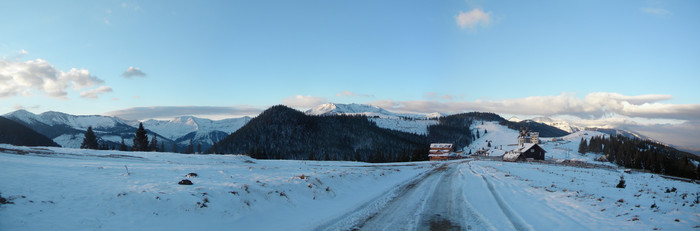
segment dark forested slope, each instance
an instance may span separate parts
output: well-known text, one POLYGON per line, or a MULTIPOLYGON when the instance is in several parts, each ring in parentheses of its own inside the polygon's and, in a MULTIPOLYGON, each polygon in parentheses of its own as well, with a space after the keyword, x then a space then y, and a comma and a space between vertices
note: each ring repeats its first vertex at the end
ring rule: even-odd
POLYGON ((0 143, 4 143, 21 146, 60 146, 50 139, 14 121, 0 116, 0 143))

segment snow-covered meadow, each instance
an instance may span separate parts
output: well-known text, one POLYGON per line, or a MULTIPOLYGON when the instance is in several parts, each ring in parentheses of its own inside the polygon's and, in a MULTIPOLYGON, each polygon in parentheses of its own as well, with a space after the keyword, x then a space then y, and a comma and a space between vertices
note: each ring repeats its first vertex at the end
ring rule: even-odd
POLYGON ((0 204, 0 230, 130 230, 136 228, 144 230, 189 230, 205 228, 209 230, 305 230, 357 207, 391 191, 393 187, 430 169, 431 163, 368 164, 357 162, 329 162, 313 161, 257 160, 238 155, 189 155, 166 153, 103 151, 56 148, 34 148, 0 145, 0 167, 4 175, 0 179, 0 195, 13 204, 0 204), (189 179, 194 185, 178 185, 182 179, 189 179), (190 173, 197 173, 196 177, 185 177, 190 173))

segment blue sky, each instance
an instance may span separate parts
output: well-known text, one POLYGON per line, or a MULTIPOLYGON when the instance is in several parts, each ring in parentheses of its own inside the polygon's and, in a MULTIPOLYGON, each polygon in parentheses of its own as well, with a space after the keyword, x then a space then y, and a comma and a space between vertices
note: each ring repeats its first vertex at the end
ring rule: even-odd
POLYGON ((195 111, 201 116, 219 118, 252 114, 271 105, 284 104, 302 109, 326 102, 366 103, 401 112, 432 112, 492 111, 511 115, 564 117, 577 119, 590 124, 630 120, 634 123, 663 124, 700 123, 700 13, 700 1, 549 1, 533 3, 524 1, 504 2, 480 1, 231 1, 31 1, 4 1, 0 3, 0 113, 23 108, 36 113, 52 110, 75 114, 117 114, 136 119, 147 117, 167 117, 195 111))

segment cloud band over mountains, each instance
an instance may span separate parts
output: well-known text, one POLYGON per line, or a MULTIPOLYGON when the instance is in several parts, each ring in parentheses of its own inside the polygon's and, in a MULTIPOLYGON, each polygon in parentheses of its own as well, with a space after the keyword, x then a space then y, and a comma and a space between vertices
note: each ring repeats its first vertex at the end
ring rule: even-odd
POLYGON ((434 112, 457 113, 469 111, 483 111, 524 115, 539 115, 543 116, 564 115, 575 116, 584 119, 594 119, 617 115, 642 118, 657 119, 698 120, 700 116, 700 104, 667 104, 658 102, 671 99, 672 95, 658 95, 652 94, 646 95, 628 96, 617 93, 598 92, 589 94, 580 99, 570 92, 555 96, 534 96, 516 99, 494 100, 485 101, 481 100, 472 101, 444 102, 433 100, 401 101, 384 100, 372 102, 373 105, 397 112, 410 112, 429 113, 434 112))
POLYGON ((201 116, 222 115, 228 117, 228 118, 242 116, 255 116, 262 112, 262 110, 257 108, 241 106, 241 107, 202 106, 201 106, 155 106, 151 107, 135 107, 103 113, 106 115, 113 116, 129 120, 140 120, 158 118, 172 118, 182 116, 189 116, 194 115, 201 116))

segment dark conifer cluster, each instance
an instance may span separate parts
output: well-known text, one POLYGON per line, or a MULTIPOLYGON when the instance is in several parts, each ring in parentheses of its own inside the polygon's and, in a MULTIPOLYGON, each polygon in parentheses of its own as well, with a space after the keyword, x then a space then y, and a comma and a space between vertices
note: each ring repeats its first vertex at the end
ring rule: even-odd
POLYGON ((612 136, 608 137, 598 136, 594 136, 588 141, 583 139, 579 148, 579 153, 585 153, 589 152, 605 154, 607 161, 629 168, 644 169, 652 172, 693 179, 700 179, 700 168, 696 167, 691 161, 700 161, 700 157, 686 152, 679 151, 674 148, 647 140, 643 140, 635 138, 627 138, 623 136, 612 136))

